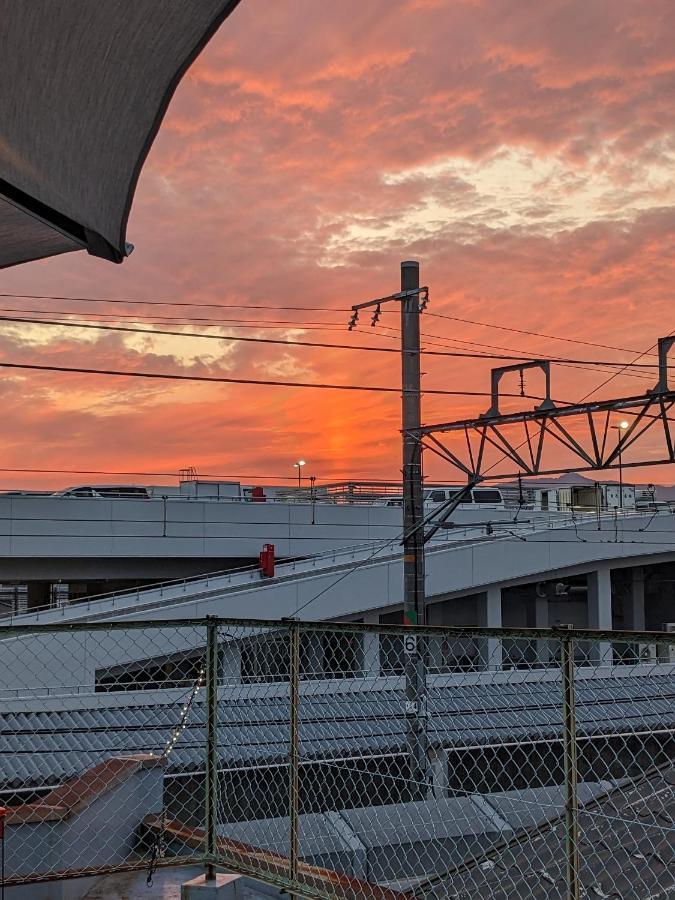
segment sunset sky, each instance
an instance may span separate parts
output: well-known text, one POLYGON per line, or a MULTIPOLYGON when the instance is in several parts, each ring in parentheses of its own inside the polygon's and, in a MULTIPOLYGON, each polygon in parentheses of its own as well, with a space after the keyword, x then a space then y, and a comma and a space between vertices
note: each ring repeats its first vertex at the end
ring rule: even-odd
MULTIPOLYGON (((127 233, 136 250, 121 267, 78 253, 1 271, 1 293, 222 305, 224 309, 1 298, 3 310, 41 310, 57 318, 132 323, 187 322, 189 331, 397 347, 397 312, 391 309, 374 329, 366 319, 350 334, 346 307, 398 289, 400 259, 416 258, 431 292, 429 308, 422 321, 429 348, 545 354, 591 360, 630 360, 675 329, 675 3, 668 0, 303 0, 243 0, 182 81, 141 177, 127 233), (555 340, 508 329, 555 335, 555 340)), ((400 459, 398 396, 277 387, 186 384, 34 373, 2 376, 3 434, 0 468, 90 469, 169 473, 191 464, 201 473, 273 481, 293 476, 292 462, 301 456, 317 478, 397 477, 400 459)), ((398 355, 0 323, 0 358, 8 361, 398 387, 400 376, 398 355)), ((597 390, 610 375, 602 371, 557 366, 553 377, 553 396, 566 401, 644 393, 656 380, 651 372, 631 370, 597 390)), ((490 360, 424 359, 426 388, 487 391, 490 360)), ((423 403, 425 420, 457 419, 485 411, 487 399, 428 396, 423 403)), ((117 479, 76 475, 42 476, 5 472, 0 486, 55 486, 117 479)), ((429 458, 428 475, 445 480, 451 474, 429 458)), ((525 390, 538 395, 543 385, 531 374, 525 390)), ((665 467, 657 476, 672 484, 675 473, 665 467)), ((138 476, 126 480, 170 482, 138 476)))

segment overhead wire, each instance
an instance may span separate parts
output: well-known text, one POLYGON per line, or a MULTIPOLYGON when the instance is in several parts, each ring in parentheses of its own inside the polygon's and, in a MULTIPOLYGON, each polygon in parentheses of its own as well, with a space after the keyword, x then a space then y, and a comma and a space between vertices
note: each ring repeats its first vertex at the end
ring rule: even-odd
POLYGON ((156 313, 111 313, 56 309, 44 310, 32 308, 24 308, 6 307, 2 306, 0 312, 49 316, 57 315, 62 316, 95 317, 99 320, 109 319, 114 321, 125 320, 130 320, 144 324, 160 324, 164 323, 180 325, 198 325, 202 327, 231 327, 235 324, 244 327, 261 327, 266 326, 284 327, 290 330, 308 327, 327 328, 345 330, 342 322, 309 322, 292 319, 262 319, 237 317, 231 318, 220 318, 179 315, 163 316, 156 313), (153 320, 148 323, 142 320, 153 320))
MULTIPOLYGON (((80 322, 70 320, 36 319, 28 317, 0 315, 0 322, 31 324, 53 327, 107 331, 138 334, 186 337, 201 339, 309 347, 328 349, 338 349, 400 354, 399 348, 306 341, 288 339, 206 334, 196 332, 174 331, 161 328, 139 328, 129 325, 114 325, 106 323, 80 322)), ((532 354, 510 355, 469 352, 458 350, 448 350, 442 351, 426 349, 422 351, 428 356, 508 360, 522 361, 532 359, 532 354)), ((623 361, 583 360, 548 357, 550 361, 566 365, 589 366, 636 366, 640 368, 653 368, 653 364, 627 363, 623 361)), ((481 346, 493 349, 501 349, 517 353, 514 348, 502 348, 497 346, 467 341, 457 341, 463 344, 481 346)))
MULTIPOLYGON (((596 393, 624 372, 624 368, 622 368, 589 392, 578 402, 584 402, 592 397, 596 393)), ((637 354, 630 364, 633 365, 637 363, 637 361, 647 355, 659 345, 657 344, 652 344, 647 350, 637 354)), ((668 336, 673 334, 672 329, 668 336)))
POLYGON ((8 299, 20 299, 70 301, 90 303, 159 306, 174 306, 186 308, 241 309, 262 309, 267 310, 335 312, 349 312, 351 307, 336 307, 246 303, 208 303, 188 301, 144 300, 125 298, 95 298, 87 296, 71 296, 0 293, 0 297, 8 299))
MULTIPOLYGON (((338 312, 342 313, 351 311, 351 307, 246 303, 213 303, 173 300, 143 300, 128 298, 99 298, 78 295, 24 294, 1 292, 0 296, 9 299, 51 300, 103 304, 131 305, 207 309, 249 309, 287 311, 338 312)), ((569 337, 508 326, 493 322, 487 322, 454 316, 443 313, 427 311, 427 315, 431 317, 530 336, 622 352, 637 353, 634 349, 569 337)), ((73 314, 90 315, 87 313, 74 313, 58 310, 58 314, 73 314)), ((113 317, 113 314, 99 313, 96 315, 113 317)), ((328 323, 340 328, 342 323, 328 323)), ((382 314, 391 311, 384 308, 382 314)), ((35 309, 36 313, 44 311, 35 309)), ((124 314, 116 314, 122 316, 129 317, 124 314)))
MULTIPOLYGON (((435 346, 450 347, 450 342, 471 346, 522 354, 519 358, 523 360, 534 360, 549 361, 567 367, 590 371, 597 371, 597 367, 609 366, 632 367, 643 369, 654 369, 658 363, 621 363, 617 361, 597 360, 581 360, 542 354, 535 352, 497 345, 488 344, 456 338, 452 338, 435 335, 431 335, 427 332, 421 332, 421 337, 427 345, 435 346)), ((644 373, 636 373, 630 372, 630 377, 645 378, 651 381, 654 377, 644 373)), ((398 331, 391 326, 380 326, 386 329, 398 331)))
MULTIPOLYGON (((47 474, 74 474, 120 476, 174 477, 179 477, 179 471, 117 471, 97 469, 78 469, 22 468, 0 467, 0 472, 14 473, 47 474)), ((256 480, 260 481, 271 480, 285 480, 297 482, 297 474, 292 475, 228 474, 199 473, 198 478, 225 480, 256 480)))
MULTIPOLYGON (((140 334, 151 336, 161 335, 227 341, 334 349, 400 354, 399 348, 367 345, 340 344, 289 339, 207 334, 196 332, 174 331, 164 329, 138 328, 128 325, 117 325, 67 320, 47 320, 24 317, 0 315, 0 322, 31 324, 55 327, 96 330, 140 334)), ((425 351, 426 355, 448 357, 521 360, 522 357, 454 351, 425 351)), ((618 360, 614 365, 623 365, 618 360)))
MULTIPOLYGON (((126 298, 100 298, 78 295, 34 294, 27 294, 0 292, 0 298, 17 299, 70 301, 88 303, 151 306, 171 306, 185 308, 208 309, 250 309, 292 311, 333 312, 351 312, 351 306, 340 307, 329 306, 241 303, 210 303, 191 301, 126 298)), ((634 349, 608 344, 503 325, 495 322, 487 322, 435 312, 427 311, 426 316, 530 336, 623 352, 638 353, 634 349)), ((382 314, 389 311, 383 308, 382 314)))
MULTIPOLYGON (((399 388, 379 388, 372 386, 348 385, 311 384, 300 382, 285 382, 257 379, 229 379, 204 376, 183 376, 166 373, 134 373, 115 370, 98 370, 63 367, 49 367, 12 364, 4 364, 4 368, 22 368, 51 371, 75 371, 84 374, 116 375, 120 376, 156 378, 165 378, 173 380, 222 381, 228 383, 237 383, 353 390, 380 390, 399 393, 399 388)), ((139 305, 166 306, 224 309, 231 308, 251 308, 301 311, 314 310, 324 312, 347 311, 336 307, 287 306, 261 304, 210 304, 181 301, 144 301, 120 298, 69 297, 53 295, 21 294, 0 294, 15 299, 53 299, 97 303, 113 302, 120 304, 127 303, 139 305)), ((621 374, 647 378, 651 376, 627 371, 633 368, 652 368, 653 364, 638 363, 638 360, 649 354, 652 348, 637 355, 635 359, 629 362, 589 360, 574 360, 557 357, 551 360, 559 364, 578 367, 593 366, 595 371, 602 366, 619 366, 619 371, 610 373, 610 377, 594 390, 598 390, 621 374)), ((262 321, 241 319, 224 320, 202 319, 206 327, 226 325, 230 327, 281 327, 285 329, 297 328, 302 329, 307 327, 333 329, 342 327, 337 323, 318 323, 314 322, 302 323, 276 320, 271 322, 266 320, 262 321)), ((612 345, 574 339, 522 329, 455 317, 440 313, 427 312, 429 316, 486 327, 494 327, 505 331, 567 342, 618 350, 624 349, 612 345)), ((520 352, 513 349, 455 338, 445 338, 441 336, 424 334, 427 342, 443 340, 470 346, 484 347, 490 349, 520 352)), ((33 324, 43 323, 55 326, 105 328, 106 326, 95 323, 54 322, 40 319, 33 324)), ((424 393, 443 393, 447 395, 485 396, 478 392, 453 392, 430 390, 424 393)), ((489 354, 477 354, 466 354, 471 358, 498 358, 489 354)), ((368 347, 367 349, 388 352, 399 352, 391 348, 368 347)), ((160 334, 160 330, 133 329, 141 333, 160 334)), ((352 345, 335 345, 336 349, 353 349, 352 345)), ((524 357, 517 357, 518 361, 525 357, 529 359, 535 358, 533 354, 524 352, 524 357)), ((275 339, 258 338, 260 342, 277 343, 275 339)), ((35 314, 47 316, 48 311, 34 310, 35 314)), ((107 326, 111 330, 126 330, 121 326, 107 326)), ((299 346, 312 346, 312 342, 298 342, 299 346)), ((381 331, 379 337, 396 338, 381 331)), ((390 326, 380 326, 390 331, 400 331, 390 326)), ((425 352, 440 356, 442 354, 427 349, 425 352)), ((59 311, 63 315, 75 315, 69 311, 59 311)), ((175 336, 192 336, 179 331, 175 336)), ((452 353, 459 357, 461 352, 453 349, 452 353)), ((195 337, 216 337, 212 335, 195 335, 195 337)), ((4 318, 8 321, 19 321, 8 316, 4 318)), ((316 342, 317 346, 326 347, 326 343, 316 342)), ((171 317, 157 317, 166 321, 171 317)), ((448 343, 436 345, 448 347, 448 343)), ((22 316, 21 321, 30 322, 22 316)), ((280 341, 280 343, 291 343, 291 341, 280 341)), ((509 359, 505 355, 498 359, 509 359)), ((8 313, 17 311, 7 309, 8 313)), ((216 339, 228 339, 217 336, 216 339)), ((110 319, 115 317, 109 313, 110 319)), ((234 335, 229 338, 236 339, 234 335)))
POLYGON ((457 317, 435 312, 427 312, 429 316, 492 329, 496 329, 524 335, 577 344, 581 345, 625 352, 637 353, 637 350, 602 343, 539 332, 492 323, 457 317))
MULTIPOLYGON (((274 386, 358 392, 393 393, 397 394, 408 393, 405 389, 386 386, 336 384, 257 379, 237 378, 222 376, 207 376, 111 369, 100 369, 84 367, 6 362, 0 362, 0 368, 12 370, 23 370, 136 378, 142 378, 154 380, 166 380, 182 382, 196 382, 274 386)), ((453 391, 438 389, 425 389, 424 393, 437 395, 489 397, 489 392, 453 391)), ((526 395, 530 399, 541 400, 541 397, 526 395)), ((503 394, 507 397, 523 395, 503 394)))

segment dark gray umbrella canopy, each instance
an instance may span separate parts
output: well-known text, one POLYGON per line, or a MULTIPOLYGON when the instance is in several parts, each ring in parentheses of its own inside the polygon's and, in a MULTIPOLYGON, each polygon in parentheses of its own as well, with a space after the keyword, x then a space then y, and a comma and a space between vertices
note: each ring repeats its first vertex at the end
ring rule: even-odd
POLYGON ((138 176, 169 102, 184 72, 240 0, 0 0, 0 268, 79 249, 118 263, 127 255, 126 225, 138 176))

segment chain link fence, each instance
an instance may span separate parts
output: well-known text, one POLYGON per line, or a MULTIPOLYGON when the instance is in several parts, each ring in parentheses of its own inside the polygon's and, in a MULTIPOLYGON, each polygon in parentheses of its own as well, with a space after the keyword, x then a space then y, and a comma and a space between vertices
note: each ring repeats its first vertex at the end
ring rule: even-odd
POLYGON ((596 633, 574 630, 501 630, 241 621, 209 619, 0 628, 0 802, 5 808, 5 881, 7 885, 141 868, 197 862, 250 876, 301 897, 393 900, 419 898, 675 898, 675 635, 666 633, 596 633), (410 694, 411 670, 419 689, 410 694))

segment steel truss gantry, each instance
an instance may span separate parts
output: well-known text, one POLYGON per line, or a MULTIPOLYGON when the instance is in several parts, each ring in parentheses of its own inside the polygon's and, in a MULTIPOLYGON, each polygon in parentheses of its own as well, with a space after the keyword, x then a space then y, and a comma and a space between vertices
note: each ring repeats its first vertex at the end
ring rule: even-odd
POLYGON ((490 408, 484 415, 472 419, 421 426, 414 434, 422 447, 440 457, 466 476, 469 484, 473 485, 485 480, 512 480, 521 476, 544 476, 578 472, 661 465, 675 462, 675 438, 669 413, 675 403, 675 390, 670 389, 668 381, 668 353, 675 342, 675 335, 658 341, 659 379, 656 387, 645 395, 575 404, 556 405, 550 395, 550 361, 536 360, 492 369, 492 400, 490 408), (502 414, 499 409, 499 384, 503 374, 532 368, 541 368, 546 377, 546 396, 541 405, 530 411, 502 414), (625 459, 626 451, 637 446, 648 433, 660 436, 659 447, 652 442, 640 455, 625 459), (440 439, 439 435, 453 435, 452 446, 440 439), (612 416, 621 416, 624 421, 618 428, 612 416), (561 446, 567 463, 559 463, 561 446), (557 451, 556 462, 550 460, 552 449, 557 451))

